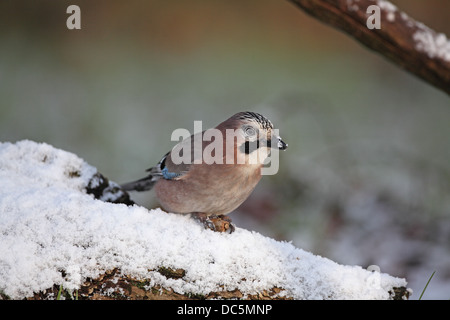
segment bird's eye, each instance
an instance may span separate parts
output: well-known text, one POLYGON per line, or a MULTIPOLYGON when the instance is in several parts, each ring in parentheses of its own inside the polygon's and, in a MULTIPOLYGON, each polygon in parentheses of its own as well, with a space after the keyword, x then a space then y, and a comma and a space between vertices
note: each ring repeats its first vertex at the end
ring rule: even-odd
POLYGON ((256 130, 252 127, 248 126, 249 127, 244 128, 244 131, 247 136, 254 136, 256 134, 256 130))

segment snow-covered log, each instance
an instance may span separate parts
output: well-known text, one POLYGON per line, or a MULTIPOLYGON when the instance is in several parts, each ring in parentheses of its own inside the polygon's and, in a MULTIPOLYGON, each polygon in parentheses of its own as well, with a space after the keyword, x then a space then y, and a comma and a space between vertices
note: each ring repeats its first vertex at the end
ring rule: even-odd
POLYGON ((213 232, 205 229, 187 215, 170 214, 158 209, 149 210, 134 204, 118 185, 107 180, 93 167, 72 153, 57 149, 47 144, 25 140, 14 143, 0 143, 0 298, 55 298, 59 288, 64 292, 82 298, 203 298, 240 298, 345 299, 400 299, 409 297, 406 280, 354 266, 345 266, 295 247, 291 243, 275 241, 258 233, 239 228, 232 234, 213 232))

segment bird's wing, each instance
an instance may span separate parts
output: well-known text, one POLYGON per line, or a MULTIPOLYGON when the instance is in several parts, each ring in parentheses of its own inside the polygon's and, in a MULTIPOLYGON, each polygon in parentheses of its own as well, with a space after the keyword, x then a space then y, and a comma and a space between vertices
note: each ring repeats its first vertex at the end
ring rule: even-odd
POLYGON ((166 179, 171 180, 178 180, 183 178, 189 171, 195 159, 201 159, 204 144, 202 138, 204 132, 202 132, 190 136, 177 144, 174 148, 163 157, 156 167, 150 168, 150 172, 159 173, 166 179))
POLYGON ((195 159, 202 155, 204 144, 205 143, 201 140, 204 132, 201 132, 190 136, 180 142, 169 152, 164 155, 158 163, 157 165, 146 170, 149 174, 147 177, 121 185, 121 188, 128 191, 146 191, 151 189, 158 180, 162 178, 168 180, 179 180, 185 178, 191 167, 195 159), (195 142, 195 139, 200 139, 199 141, 195 142))
POLYGON ((171 177, 179 176, 179 175, 168 170, 166 166, 166 160, 170 153, 171 152, 167 152, 162 158, 157 165, 146 170, 149 174, 148 176, 141 179, 123 184, 121 186, 122 189, 128 191, 146 191, 152 189, 154 185, 159 179, 163 178, 168 179, 171 177))
POLYGON ((189 171, 190 164, 175 164, 172 159, 172 150, 165 155, 158 163, 157 165, 147 170, 150 172, 150 175, 155 176, 169 180, 176 180, 180 179, 183 175, 189 171))

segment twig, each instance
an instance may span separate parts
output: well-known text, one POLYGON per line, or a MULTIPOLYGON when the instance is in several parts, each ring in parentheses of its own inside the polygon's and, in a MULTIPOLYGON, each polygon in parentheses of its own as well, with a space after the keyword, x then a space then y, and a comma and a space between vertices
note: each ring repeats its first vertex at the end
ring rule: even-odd
POLYGON ((413 19, 386 0, 288 0, 307 13, 325 23, 350 35, 368 48, 377 52, 401 67, 447 93, 450 94, 450 42, 444 34, 436 32, 423 24, 413 19), (366 9, 375 4, 380 10, 381 24, 380 28, 369 29, 367 21, 372 13, 366 9))
POLYGON ((423 295, 426 290, 428 286, 436 271, 434 271, 428 280, 425 287, 424 288, 419 298, 419 300, 421 300, 423 295))

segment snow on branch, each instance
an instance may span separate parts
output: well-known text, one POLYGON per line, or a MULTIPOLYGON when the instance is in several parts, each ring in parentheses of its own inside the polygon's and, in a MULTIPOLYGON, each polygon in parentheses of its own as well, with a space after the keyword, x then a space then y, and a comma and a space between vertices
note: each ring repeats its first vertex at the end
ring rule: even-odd
POLYGON ((378 299, 407 298, 406 281, 386 274, 370 271, 358 266, 345 266, 297 248, 290 243, 276 241, 255 232, 239 228, 232 234, 217 233, 205 229, 187 215, 180 215, 163 212, 159 209, 149 210, 134 204, 119 186, 100 175, 97 170, 75 155, 46 144, 26 140, 15 143, 0 143, 0 298, 55 298, 59 288, 64 288, 64 292, 76 292, 78 298, 127 297, 127 293, 134 292, 134 297, 159 298, 169 296, 173 297, 232 298, 354 299, 378 299))
POLYGON ((379 53, 392 62, 447 93, 450 94, 450 43, 445 34, 436 32, 423 24, 414 20, 391 3, 385 0, 289 0, 302 10, 321 21, 352 36, 358 41, 370 49, 379 53), (379 18, 379 24, 373 24, 373 20, 379 18))

